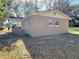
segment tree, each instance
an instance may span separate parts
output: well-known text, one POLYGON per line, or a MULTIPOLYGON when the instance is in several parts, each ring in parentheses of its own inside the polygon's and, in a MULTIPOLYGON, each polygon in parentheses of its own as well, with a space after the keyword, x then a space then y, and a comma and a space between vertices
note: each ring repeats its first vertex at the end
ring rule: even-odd
POLYGON ((72 10, 70 16, 72 19, 71 21, 70 19, 70 26, 72 26, 79 27, 79 5, 78 4, 70 6, 72 7, 72 10))
POLYGON ((14 1, 11 3, 10 9, 11 17, 24 17, 25 11, 25 3, 21 1, 16 1, 18 2, 14 1), (13 5, 14 5, 14 6, 13 7, 13 5))
POLYGON ((0 0, 0 24, 1 26, 3 22, 6 17, 6 16, 8 12, 6 9, 7 5, 9 5, 12 0, 0 0))
POLYGON ((34 7, 35 11, 38 11, 39 7, 38 9, 38 1, 36 0, 34 2, 34 7))
POLYGON ((27 5, 28 4, 30 8, 31 13, 32 12, 36 12, 41 10, 43 6, 43 0, 28 0, 30 1, 25 4, 27 5))
POLYGON ((24 4, 20 4, 17 8, 17 12, 15 13, 17 13, 17 17, 24 17, 25 13, 24 4))
POLYGON ((60 11, 66 14, 70 12, 71 8, 70 6, 71 2, 71 0, 55 0, 54 3, 53 9, 59 10, 60 11))
POLYGON ((43 0, 43 5, 46 6, 46 9, 49 10, 53 9, 53 4, 54 0, 43 0))
POLYGON ((31 11, 38 11, 39 10, 41 6, 38 0, 30 0, 29 4, 31 9, 31 11))
POLYGON ((28 16, 31 10, 32 9, 34 9, 30 7, 32 6, 31 2, 28 2, 25 0, 25 2, 21 1, 23 0, 19 1, 17 0, 17 2, 14 0, 11 4, 10 8, 10 12, 12 17, 24 17, 26 13, 28 16))

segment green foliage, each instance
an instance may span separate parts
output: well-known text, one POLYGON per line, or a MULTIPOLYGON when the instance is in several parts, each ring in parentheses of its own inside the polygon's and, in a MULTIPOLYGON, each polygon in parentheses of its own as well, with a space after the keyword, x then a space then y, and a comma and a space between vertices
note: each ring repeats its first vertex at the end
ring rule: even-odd
POLYGON ((3 5, 8 4, 13 1, 11 0, 0 0, 0 1, 3 5))
POLYGON ((5 12, 0 10, 0 16, 2 16, 3 17, 5 13, 5 12))
POLYGON ((0 3, 0 7, 2 7, 4 5, 1 1, 0 3))
POLYGON ((5 8, 5 5, 10 3, 12 0, 0 0, 0 23, 1 25, 6 17, 7 11, 5 8))
POLYGON ((2 25, 5 18, 1 16, 0 17, 0 25, 2 25))

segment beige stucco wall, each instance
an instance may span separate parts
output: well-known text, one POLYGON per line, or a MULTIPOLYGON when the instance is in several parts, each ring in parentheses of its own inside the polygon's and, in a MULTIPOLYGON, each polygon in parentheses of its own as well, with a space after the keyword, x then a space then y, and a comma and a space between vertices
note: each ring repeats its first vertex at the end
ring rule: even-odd
POLYGON ((68 25, 68 20, 67 19, 63 19, 51 17, 39 16, 33 16, 30 18, 31 25, 31 29, 30 33, 31 31, 30 35, 34 37, 39 36, 44 36, 56 34, 65 33, 67 32, 69 26, 68 25), (54 24, 57 19, 59 22, 60 22, 58 27, 56 27, 56 25, 51 26, 53 27, 49 27, 49 19, 54 20, 53 23, 54 24))

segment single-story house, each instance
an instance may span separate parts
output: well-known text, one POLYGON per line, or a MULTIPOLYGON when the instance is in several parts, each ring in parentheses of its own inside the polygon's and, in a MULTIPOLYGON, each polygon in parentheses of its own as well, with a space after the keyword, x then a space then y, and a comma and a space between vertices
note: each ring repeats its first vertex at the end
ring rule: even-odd
POLYGON ((54 11, 41 11, 32 13, 32 15, 28 17, 26 16, 25 20, 22 21, 22 27, 25 31, 25 32, 33 37, 42 36, 44 36, 56 34, 67 33, 69 26, 69 19, 72 19, 70 17, 63 13, 57 10, 52 10, 54 11))

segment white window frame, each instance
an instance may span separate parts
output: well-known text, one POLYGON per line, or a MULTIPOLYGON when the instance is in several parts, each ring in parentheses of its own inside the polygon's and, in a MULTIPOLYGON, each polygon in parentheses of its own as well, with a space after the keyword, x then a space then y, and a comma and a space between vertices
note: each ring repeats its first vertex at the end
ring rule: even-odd
POLYGON ((49 27, 53 27, 53 20, 51 19, 49 19, 49 27))
POLYGON ((59 27, 60 24, 59 21, 56 21, 55 24, 56 27, 59 27))

